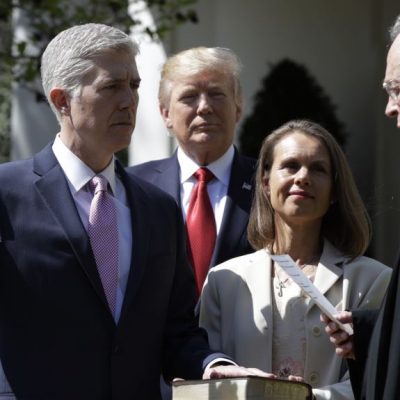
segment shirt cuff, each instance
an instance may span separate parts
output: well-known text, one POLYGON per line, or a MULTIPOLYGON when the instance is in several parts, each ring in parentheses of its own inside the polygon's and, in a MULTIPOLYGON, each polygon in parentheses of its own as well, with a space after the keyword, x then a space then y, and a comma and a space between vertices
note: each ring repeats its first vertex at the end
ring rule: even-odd
POLYGON ((235 362, 229 359, 224 358, 220 357, 213 360, 209 363, 206 366, 204 370, 204 372, 205 372, 211 368, 216 366, 219 365, 230 365, 239 366, 235 362))

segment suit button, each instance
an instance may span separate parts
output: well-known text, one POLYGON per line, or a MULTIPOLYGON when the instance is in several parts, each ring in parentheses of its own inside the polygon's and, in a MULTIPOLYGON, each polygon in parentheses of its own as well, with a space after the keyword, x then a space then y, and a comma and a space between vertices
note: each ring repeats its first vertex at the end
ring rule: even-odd
POLYGON ((320 336, 321 334, 321 329, 320 327, 316 325, 316 327, 315 325, 312 329, 312 334, 316 337, 320 336))
POLYGON ((310 374, 310 378, 309 379, 310 383, 314 386, 318 383, 319 379, 319 374, 316 372, 314 372, 310 374))

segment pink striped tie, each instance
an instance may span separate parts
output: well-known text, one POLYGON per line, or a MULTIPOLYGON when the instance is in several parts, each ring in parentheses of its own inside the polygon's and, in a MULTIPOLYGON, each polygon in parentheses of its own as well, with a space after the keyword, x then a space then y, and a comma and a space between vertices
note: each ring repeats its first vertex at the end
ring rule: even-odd
POLYGON ((118 234, 116 209, 113 197, 108 192, 108 183, 106 177, 100 176, 94 176, 88 184, 90 189, 94 195, 91 204, 89 216, 88 232, 97 267, 108 303, 112 314, 115 315, 116 300, 118 279, 118 234))

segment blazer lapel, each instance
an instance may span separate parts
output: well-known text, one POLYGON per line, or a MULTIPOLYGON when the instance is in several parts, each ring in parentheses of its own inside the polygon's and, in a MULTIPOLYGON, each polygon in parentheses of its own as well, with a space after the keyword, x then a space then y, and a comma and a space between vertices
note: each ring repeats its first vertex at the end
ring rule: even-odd
POLYGON ((235 250, 247 227, 253 192, 253 183, 252 178, 254 169, 249 162, 245 163, 235 148, 234 159, 232 165, 231 175, 227 194, 227 198, 221 227, 218 238, 215 250, 211 261, 211 265, 215 265, 220 263, 231 257, 231 254, 235 254, 235 250))
POLYGON ((153 183, 158 187, 173 197, 174 197, 180 208, 180 169, 177 157, 176 150, 173 156, 165 160, 161 163, 155 166, 156 175, 153 183))
POLYGON ((83 226, 70 191, 66 178, 62 170, 55 157, 50 144, 34 157, 34 172, 38 175, 38 179, 34 184, 40 196, 58 222, 60 227, 71 246, 73 252, 96 292, 101 298, 106 307, 108 308, 107 302, 98 272, 90 244, 88 236, 83 226))
MULTIPOLYGON (((343 270, 342 266, 345 261, 345 258, 342 253, 337 250, 329 241, 325 240, 323 250, 314 281, 314 285, 324 294, 340 279, 343 274, 343 270)), ((310 301, 307 311, 315 304, 310 301)))
POLYGON ((146 260, 149 251, 150 233, 149 223, 146 219, 147 200, 142 188, 138 185, 132 177, 128 175, 117 162, 117 173, 121 180, 125 188, 130 209, 131 215, 132 237, 133 243, 132 250, 131 263, 126 290, 122 308, 120 321, 121 321, 134 296, 141 284, 142 277, 145 270, 146 260))

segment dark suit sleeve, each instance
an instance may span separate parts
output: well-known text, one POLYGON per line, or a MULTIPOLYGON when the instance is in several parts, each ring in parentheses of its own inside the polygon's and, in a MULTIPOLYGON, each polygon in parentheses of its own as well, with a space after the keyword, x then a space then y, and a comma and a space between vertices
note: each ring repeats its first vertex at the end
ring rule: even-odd
POLYGON ((220 353, 216 353, 209 349, 206 331, 198 327, 198 322, 194 315, 195 301, 195 284, 193 272, 187 260, 186 253, 186 242, 183 223, 180 211, 177 207, 177 217, 176 260, 175 275, 173 281, 173 286, 171 292, 166 327, 163 358, 163 372, 166 380, 171 380, 172 378, 179 377, 187 379, 198 379, 202 377, 203 370, 209 362, 218 357, 228 357, 220 353))
POLYGON ((374 326, 378 317, 379 310, 353 310, 352 312, 354 332, 353 343, 355 356, 355 360, 348 360, 351 382, 355 398, 359 398, 361 392, 365 368, 368 354, 368 350, 374 326))

